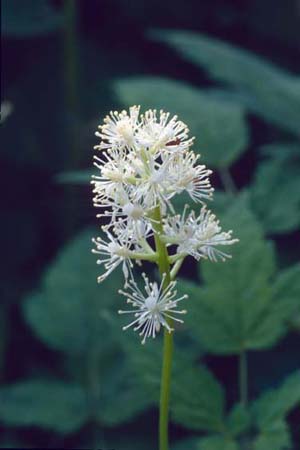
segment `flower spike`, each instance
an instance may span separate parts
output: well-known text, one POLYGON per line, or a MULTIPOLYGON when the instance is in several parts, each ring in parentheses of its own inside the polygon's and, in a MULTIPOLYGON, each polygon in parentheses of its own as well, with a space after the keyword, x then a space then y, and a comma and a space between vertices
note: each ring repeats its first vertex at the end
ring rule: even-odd
POLYGON ((186 295, 176 299, 175 281, 171 281, 166 289, 164 283, 167 275, 163 275, 160 287, 143 275, 145 286, 145 293, 141 292, 133 277, 134 264, 141 265, 144 260, 160 264, 161 248, 169 266, 167 276, 169 280, 176 275, 185 257, 190 254, 197 260, 205 258, 215 262, 219 260, 224 261, 231 256, 220 248, 236 243, 237 239, 232 238, 232 231, 224 232, 214 214, 206 209, 205 202, 212 199, 214 190, 210 182, 211 171, 204 165, 199 163, 200 155, 190 150, 195 138, 189 136, 189 129, 176 115, 172 116, 167 112, 150 109, 141 115, 139 106, 133 106, 127 111, 110 111, 96 134, 102 141, 95 147, 99 152, 94 158, 94 164, 98 171, 92 178, 94 206, 99 210, 97 217, 105 221, 106 225, 102 227, 103 235, 93 240, 95 247, 92 251, 98 255, 97 263, 105 270, 98 278, 99 283, 105 280, 117 267, 121 267, 124 275, 126 292, 122 291, 134 309, 120 312, 134 314, 134 319, 125 329, 133 326, 135 330, 139 330, 143 344, 149 336, 155 337, 163 326, 171 333, 173 321, 182 322, 177 316, 186 312, 177 308, 178 302, 186 298, 186 295), (186 206, 181 214, 175 214, 173 198, 185 191, 193 202, 203 205, 198 216, 192 209, 189 213, 186 206), (175 253, 168 255, 168 249, 175 247, 175 253), (156 248, 151 248, 153 236, 156 248))

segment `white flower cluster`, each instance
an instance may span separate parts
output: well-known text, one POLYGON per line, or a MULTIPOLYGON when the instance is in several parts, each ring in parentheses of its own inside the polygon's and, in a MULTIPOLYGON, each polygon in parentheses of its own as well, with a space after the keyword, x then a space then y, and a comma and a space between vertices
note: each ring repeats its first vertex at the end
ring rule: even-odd
POLYGON ((139 289, 133 278, 132 268, 134 262, 139 263, 143 260, 157 262, 158 254, 151 244, 151 238, 155 233, 167 248, 175 249, 168 257, 172 269, 171 274, 173 279, 185 257, 190 255, 197 259, 208 258, 213 261, 222 260, 230 256, 219 249, 220 246, 233 244, 236 240, 231 238, 231 232, 222 232, 218 222, 213 214, 204 206, 204 201, 212 198, 213 192, 209 179, 211 172, 205 166, 198 163, 199 157, 190 148, 195 138, 189 138, 189 130, 184 123, 162 111, 148 110, 142 115, 139 107, 133 106, 126 112, 112 112, 106 118, 96 134, 101 138, 100 144, 94 148, 100 151, 100 156, 95 156, 95 165, 99 170, 99 175, 93 177, 94 205, 101 210, 97 216, 107 218, 108 224, 102 227, 105 238, 101 237, 94 239, 94 252, 100 255, 97 263, 103 266, 104 270, 97 280, 101 283, 117 266, 122 265, 125 283, 130 292, 126 294, 129 302, 136 308, 132 311, 136 319, 128 326, 134 325, 140 331, 144 342, 147 337, 156 335, 162 325, 171 331, 166 317, 174 318, 174 314, 186 312, 176 310, 177 303, 184 298, 174 299, 175 294, 173 290, 175 282, 171 281, 166 289, 156 283, 150 283, 144 276, 146 297, 139 289), (193 201, 202 204, 199 216, 192 210, 188 215, 186 207, 182 215, 175 215, 172 200, 175 195, 186 191, 193 201), (159 230, 155 212, 158 207, 162 218, 159 230))

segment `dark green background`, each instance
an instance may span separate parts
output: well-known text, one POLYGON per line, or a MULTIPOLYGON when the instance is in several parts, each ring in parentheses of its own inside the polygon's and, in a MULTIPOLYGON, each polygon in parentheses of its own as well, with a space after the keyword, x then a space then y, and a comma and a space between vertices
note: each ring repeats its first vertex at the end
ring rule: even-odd
MULTIPOLYGON (((148 31, 155 28, 173 28, 199 32, 243 48, 272 62, 282 69, 299 76, 300 62, 300 3, 296 0, 192 0, 188 1, 168 0, 95 0, 55 2, 6 0, 2 2, 2 99, 13 103, 13 111, 1 127, 1 245, 2 255, 0 368, 2 386, 32 377, 68 380, 63 354, 44 344, 24 319, 23 304, 26 298, 40 287, 43 274, 50 263, 54 265, 58 253, 70 239, 89 226, 97 226, 89 182, 63 183, 62 173, 92 168, 93 147, 97 142, 94 133, 106 112, 124 106, 115 89, 115 81, 132 76, 156 76, 186 82, 205 91, 215 86, 213 78, 190 61, 180 57, 175 50, 149 36, 148 31)), ((300 366, 300 325, 298 321, 284 339, 271 350, 249 353, 250 398, 254 398, 263 390, 277 385, 285 376, 300 366)), ((250 139, 246 149, 232 164, 230 170, 237 188, 241 191, 250 187, 262 162, 260 148, 267 144, 282 142, 299 142, 299 138, 287 129, 262 118, 259 114, 247 112, 250 139)), ((37 426, 7 426, 0 423, 0 445, 65 448, 90 446, 95 427, 89 424, 73 432, 63 434, 37 426)), ((111 442, 116 442, 116 450, 131 449, 136 436, 156 432, 157 411, 154 407, 122 425, 100 427, 100 439, 111 449, 111 442)), ((289 195, 279 200, 274 194, 273 203, 282 202, 282 229, 277 233, 276 225, 265 228, 265 235, 274 242, 279 267, 284 268, 299 262, 300 246, 299 224, 285 227, 285 210, 291 200, 289 195)), ((204 355, 204 362, 225 385, 230 403, 235 400, 237 357, 204 355)), ((283 188, 288 179, 294 177, 293 191, 300 190, 298 154, 294 164, 295 176, 290 164, 284 171, 283 188)), ((298 408, 288 417, 297 450, 300 417, 298 408)), ((185 278, 196 279, 196 265, 188 260, 181 273, 185 278)), ((174 441, 189 434, 185 427, 173 424, 171 430, 174 441)), ((217 190, 224 190, 221 177, 216 169, 211 181, 217 190)), ((260 221, 265 212, 253 205, 260 221)), ((297 199, 292 216, 299 213, 300 203, 297 199)), ((85 283, 95 283, 94 271, 85 283)), ((126 408, 126 404, 117 404, 115 408, 126 408)), ((72 296, 71 291, 64 294, 72 296)))

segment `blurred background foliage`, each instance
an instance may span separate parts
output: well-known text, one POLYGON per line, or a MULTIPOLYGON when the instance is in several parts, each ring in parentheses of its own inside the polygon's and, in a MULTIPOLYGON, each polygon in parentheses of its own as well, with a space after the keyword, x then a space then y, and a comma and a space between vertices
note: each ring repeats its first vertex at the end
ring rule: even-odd
MULTIPOLYGON (((215 200, 211 205, 226 227, 232 228, 241 242, 234 248, 232 261, 218 265, 186 261, 180 274, 180 289, 189 293, 187 322, 177 333, 172 390, 171 421, 172 450, 297 450, 300 446, 300 230, 300 37, 300 4, 298 0, 245 0, 183 1, 67 0, 3 0, 2 5, 2 45, 1 154, 2 211, 1 230, 3 258, 0 314, 0 446, 5 447, 83 448, 90 447, 141 450, 155 449, 161 349, 160 338, 142 347, 136 336, 121 331, 122 321, 116 314, 122 302, 117 293, 122 280, 117 272, 100 286, 96 285, 97 267, 90 252, 92 236, 98 233, 89 184, 95 129, 107 112, 134 104, 168 110, 189 124, 203 162, 214 169, 215 200), (239 402, 245 393, 239 384, 240 362, 248 360, 248 404, 239 402)), ((188 199, 177 199, 176 207, 181 208, 188 199)))

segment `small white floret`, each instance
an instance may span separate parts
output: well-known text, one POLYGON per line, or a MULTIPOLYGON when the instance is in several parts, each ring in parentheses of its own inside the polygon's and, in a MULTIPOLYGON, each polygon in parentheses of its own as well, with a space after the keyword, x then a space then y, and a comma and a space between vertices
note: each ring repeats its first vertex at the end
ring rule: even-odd
POLYGON ((176 281, 172 281, 164 290, 163 285, 165 281, 165 274, 162 278, 160 286, 155 282, 151 283, 144 273, 143 276, 145 284, 144 293, 140 290, 133 278, 129 280, 128 291, 118 291, 127 298, 127 302, 133 306, 133 310, 120 310, 118 314, 133 314, 134 320, 122 328, 125 330, 133 326, 135 331, 140 330, 140 334, 143 345, 148 337, 155 338, 156 334, 160 331, 161 326, 165 327, 170 333, 174 329, 169 325, 169 320, 183 323, 182 319, 177 319, 176 315, 186 314, 186 310, 180 310, 176 309, 180 301, 187 298, 187 294, 175 299, 177 293, 174 289, 176 285, 176 281))

